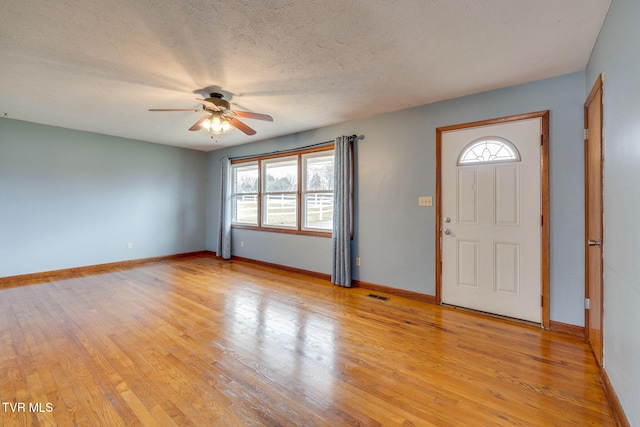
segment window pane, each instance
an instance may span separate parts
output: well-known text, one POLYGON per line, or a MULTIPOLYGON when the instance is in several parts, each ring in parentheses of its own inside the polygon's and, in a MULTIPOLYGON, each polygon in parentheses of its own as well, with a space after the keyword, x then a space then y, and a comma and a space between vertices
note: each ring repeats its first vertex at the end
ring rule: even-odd
POLYGON ((263 225, 290 227, 297 228, 297 219, 296 194, 268 194, 263 196, 263 225))
POLYGON ((250 163, 243 163, 232 166, 232 193, 258 193, 258 166, 257 162, 252 162, 250 163))
POLYGON ((297 164, 297 156, 274 160, 266 160, 263 162, 264 170, 264 184, 265 192, 297 192, 298 179, 297 178, 298 169, 297 164))
POLYGON ((257 195, 234 195, 232 201, 232 222, 237 223, 254 225, 258 225, 258 210, 257 195))
POLYGON ((471 143, 464 149, 459 157, 458 165, 478 163, 487 163, 511 161, 521 161, 516 147, 509 141, 505 139, 496 137, 492 137, 492 139, 488 139, 482 138, 471 143))
POLYGON ((304 228, 314 228, 331 230, 333 226, 333 202, 334 200, 333 193, 307 193, 304 198, 305 208, 305 215, 304 228))
POLYGON ((333 151, 328 154, 308 156, 305 156, 305 174, 306 178, 304 191, 317 191, 326 190, 333 191, 334 163, 334 158, 333 151))

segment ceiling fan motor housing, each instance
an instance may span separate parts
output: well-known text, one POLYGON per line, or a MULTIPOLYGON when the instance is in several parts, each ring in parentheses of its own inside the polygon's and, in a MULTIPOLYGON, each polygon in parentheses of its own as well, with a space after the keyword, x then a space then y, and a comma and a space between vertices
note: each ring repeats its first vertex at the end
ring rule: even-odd
POLYGON ((224 95, 217 93, 210 93, 210 97, 204 100, 214 104, 224 112, 225 111, 230 109, 230 103, 226 100, 222 99, 224 95))

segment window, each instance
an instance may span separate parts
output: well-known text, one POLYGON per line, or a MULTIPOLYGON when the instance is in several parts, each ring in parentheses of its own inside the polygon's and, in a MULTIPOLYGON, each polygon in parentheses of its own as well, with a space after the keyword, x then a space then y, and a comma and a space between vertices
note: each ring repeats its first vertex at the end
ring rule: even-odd
POLYGON ((233 161, 231 166, 232 176, 232 207, 233 211, 232 226, 236 228, 245 228, 299 234, 331 236, 333 224, 333 180, 334 158, 333 144, 279 155, 270 155, 233 161))
POLYGON ((459 157, 458 161, 458 165, 472 164, 477 163, 490 163, 510 161, 520 161, 520 156, 516 147, 509 141, 503 138, 497 137, 485 137, 474 141, 467 145, 459 157))
POLYGON ((297 228, 298 208, 297 198, 298 188, 298 156, 271 159, 262 161, 262 188, 262 224, 265 226, 297 228))
POLYGON ((332 230, 333 224, 333 206, 334 196, 333 192, 334 186, 333 182, 334 174, 334 157, 333 150, 330 154, 324 153, 317 153, 307 154, 302 156, 303 162, 304 184, 302 193, 304 202, 303 205, 304 212, 303 216, 304 220, 303 225, 304 228, 311 228, 332 230))
POLYGON ((239 224, 258 225, 258 204, 259 186, 258 161, 253 161, 232 166, 232 223, 239 224))

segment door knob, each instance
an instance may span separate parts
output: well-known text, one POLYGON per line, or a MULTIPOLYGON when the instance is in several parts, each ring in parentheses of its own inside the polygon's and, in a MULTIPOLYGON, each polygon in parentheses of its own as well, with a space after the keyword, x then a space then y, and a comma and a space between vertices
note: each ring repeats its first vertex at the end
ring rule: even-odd
POLYGON ((446 235, 450 235, 452 234, 452 230, 447 228, 447 230, 446 228, 444 232, 446 235))
POLYGON ((601 245, 601 241, 599 240, 593 240, 589 239, 588 241, 588 245, 591 246, 599 246, 601 245))
POLYGON ((449 223, 451 222, 451 218, 449 217, 445 217, 444 220, 445 223, 449 223))

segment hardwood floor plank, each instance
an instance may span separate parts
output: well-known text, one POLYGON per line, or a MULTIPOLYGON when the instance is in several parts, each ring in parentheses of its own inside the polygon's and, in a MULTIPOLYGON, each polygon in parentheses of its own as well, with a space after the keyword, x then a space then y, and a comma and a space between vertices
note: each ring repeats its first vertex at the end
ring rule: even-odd
POLYGON ((0 425, 109 425, 332 426, 567 425, 616 425, 592 354, 580 338, 391 295, 388 301, 368 297, 370 290, 338 288, 323 280, 261 266, 199 255, 123 268, 102 269, 96 274, 77 273, 0 289, 0 395, 5 402, 52 404, 52 412, 0 410, 0 425))

